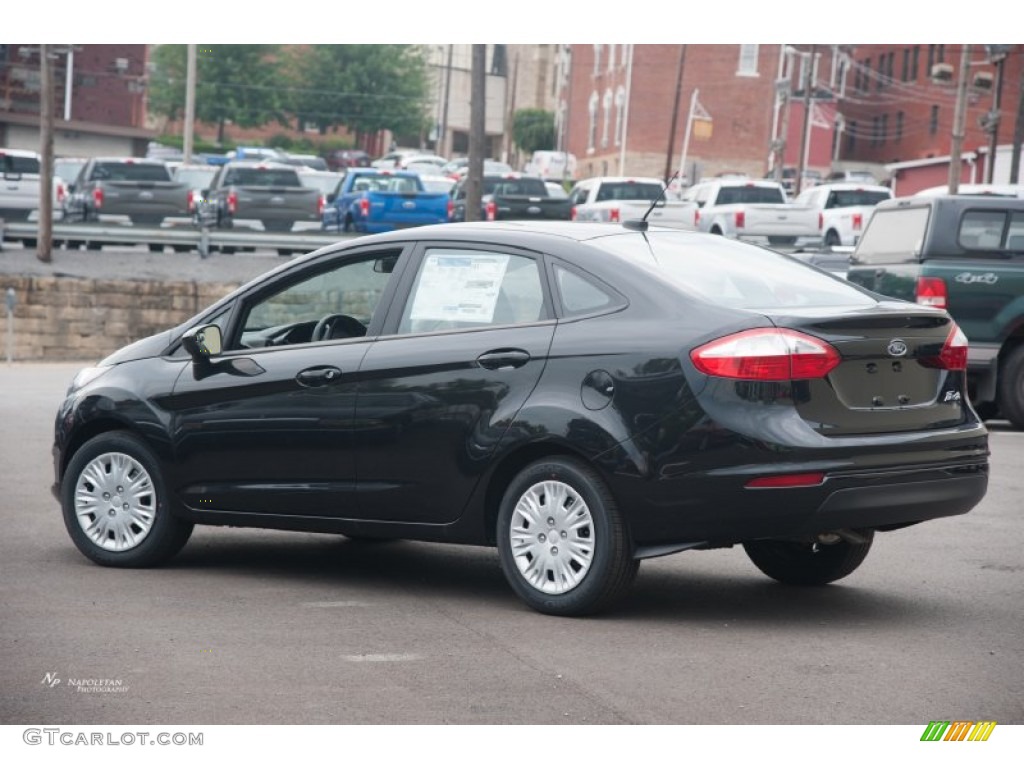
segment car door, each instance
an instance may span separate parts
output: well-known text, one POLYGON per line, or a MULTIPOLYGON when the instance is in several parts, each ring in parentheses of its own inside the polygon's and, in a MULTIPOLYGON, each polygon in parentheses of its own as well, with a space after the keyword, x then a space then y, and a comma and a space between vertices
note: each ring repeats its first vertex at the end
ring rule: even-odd
POLYGON ((195 364, 180 377, 168 402, 173 448, 182 467, 178 494, 189 507, 223 512, 339 518, 358 518, 355 484, 354 432, 357 369, 380 326, 393 287, 394 267, 400 263, 401 248, 391 247, 351 251, 285 273, 241 299, 227 328, 225 352, 205 366, 195 364))
POLYGON ((539 379, 545 366, 555 327, 540 254, 489 245, 429 243, 419 246, 405 273, 398 296, 386 322, 385 333, 369 349, 360 366, 354 446, 362 505, 366 519, 441 524, 457 519, 489 461, 539 379))

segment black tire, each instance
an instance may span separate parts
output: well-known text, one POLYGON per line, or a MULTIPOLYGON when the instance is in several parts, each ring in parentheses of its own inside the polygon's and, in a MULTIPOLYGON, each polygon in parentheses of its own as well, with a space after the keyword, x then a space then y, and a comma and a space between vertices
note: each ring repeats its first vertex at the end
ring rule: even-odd
POLYGON ((999 371, 997 404, 1000 414, 1011 422, 1018 429, 1024 429, 1024 345, 1020 345, 1011 351, 1000 364, 999 371))
POLYGON ((236 246, 220 246, 220 252, 226 254, 234 254, 237 250, 236 246))
POLYGON ((274 220, 263 220, 262 222, 265 232, 284 233, 291 232, 295 221, 288 220, 284 221, 274 220))
POLYGON ((828 584, 849 575, 860 566, 869 552, 873 538, 873 530, 857 531, 865 539, 865 543, 856 543, 843 539, 833 544, 815 544, 807 542, 764 540, 744 543, 743 547, 754 565, 766 575, 782 583, 803 586, 818 586, 828 584))
POLYGON ((86 246, 87 250, 101 250, 102 246, 102 242, 91 241, 87 241, 86 246))
POLYGON ((513 590, 528 605, 541 613, 564 616, 590 615, 608 609, 630 589, 638 570, 639 561, 633 558, 628 531, 615 501, 599 476, 579 460, 561 457, 553 457, 527 465, 509 484, 500 505, 497 521, 497 543, 502 570, 513 590), (522 525, 526 518, 516 511, 523 498, 529 498, 549 517, 528 534, 522 525), (521 554, 517 557, 512 531, 513 523, 522 531, 517 540, 530 548, 519 547, 521 554), (564 586, 557 584, 553 568, 561 570, 563 576, 574 582, 564 586), (558 535, 561 548, 547 543, 551 535, 558 535), (575 553, 568 542, 576 541, 575 553), (524 572, 535 574, 532 582, 524 572), (538 569, 536 564, 554 567, 538 569), (544 489, 543 483, 556 484, 544 489))
POLYGON ((185 245, 173 245, 172 248, 175 253, 187 253, 192 250, 191 246, 185 245))
POLYGON ((291 249, 276 249, 279 256, 289 257, 293 255, 294 251, 291 249))
POLYGON ((722 230, 716 226, 716 227, 711 228, 710 233, 710 234, 715 235, 722 236, 723 234, 722 230))
POLYGON ((841 244, 841 240, 838 234, 835 230, 829 230, 824 237, 824 245, 830 248, 842 245, 841 244))
POLYGON ((354 225, 351 215, 346 215, 344 218, 344 222, 342 228, 342 232, 349 233, 353 231, 354 225))
POLYGON ((161 245, 150 243, 148 247, 149 252, 156 253, 162 253, 165 248, 161 245))
POLYGON ((75 545, 86 557, 103 566, 139 568, 158 565, 177 554, 189 539, 194 525, 171 515, 171 500, 158 459, 142 441, 130 433, 117 431, 99 435, 86 442, 71 458, 62 482, 61 499, 65 525, 75 545), (126 537, 135 538, 117 550, 115 532, 104 526, 93 534, 106 544, 100 545, 82 526, 102 522, 118 524, 126 537), (96 513, 84 512, 81 518, 76 511, 76 502, 92 494, 96 495, 96 513), (115 485, 120 478, 123 483, 138 483, 137 492, 130 496, 126 491, 120 506, 117 500, 125 485, 115 485), (105 483, 109 483, 110 496, 106 501, 102 496, 105 483), (134 504, 137 510, 135 516, 126 511, 134 504), (149 525, 145 532, 139 525, 149 525))

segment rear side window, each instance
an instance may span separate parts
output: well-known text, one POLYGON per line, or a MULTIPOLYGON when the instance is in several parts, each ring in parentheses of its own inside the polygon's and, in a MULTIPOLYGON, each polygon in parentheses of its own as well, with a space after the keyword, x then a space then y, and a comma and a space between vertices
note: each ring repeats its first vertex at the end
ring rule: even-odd
POLYGON ((986 251, 1024 251, 1024 213, 1013 213, 1009 211, 989 210, 966 211, 961 219, 958 235, 958 242, 964 249, 986 251))
POLYGON ((16 156, 4 154, 0 156, 0 165, 3 173, 34 174, 40 174, 40 165, 39 160, 33 157, 16 156))
POLYGON ((163 182, 172 180, 166 166, 151 163, 101 162, 94 165, 90 178, 92 180, 130 181, 151 182, 163 182))
POLYGON ((610 308, 622 302, 611 294, 591 281, 556 264, 554 271, 555 278, 564 311, 567 317, 588 314, 610 308))
POLYGON ((927 206, 922 207, 881 210, 875 210, 853 256, 853 262, 865 264, 876 264, 907 263, 916 261, 924 240, 931 208, 927 206))

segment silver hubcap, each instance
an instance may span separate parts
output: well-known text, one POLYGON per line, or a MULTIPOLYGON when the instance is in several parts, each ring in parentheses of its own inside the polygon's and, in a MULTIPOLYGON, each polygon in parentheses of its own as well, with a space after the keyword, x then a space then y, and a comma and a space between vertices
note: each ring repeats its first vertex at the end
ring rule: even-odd
POLYGON ((142 465, 130 456, 120 453, 107 453, 94 458, 82 471, 77 480, 74 503, 77 520, 83 531, 94 544, 108 551, 125 551, 138 546, 150 532, 155 518, 156 495, 152 480, 142 465))
POLYGON ((520 574, 535 588, 547 594, 562 594, 574 588, 584 579, 592 563, 595 543, 593 519, 588 507, 582 498, 570 485, 557 481, 545 481, 534 485, 521 496, 513 512, 510 524, 510 536, 512 553, 520 574))

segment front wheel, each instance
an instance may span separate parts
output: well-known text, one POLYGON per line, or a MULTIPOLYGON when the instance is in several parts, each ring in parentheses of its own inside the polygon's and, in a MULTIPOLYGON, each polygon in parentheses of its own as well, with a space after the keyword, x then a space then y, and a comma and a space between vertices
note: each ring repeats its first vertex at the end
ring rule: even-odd
POLYGON ((85 443, 71 459, 62 481, 61 496, 64 523, 73 541, 84 555, 98 564, 115 567, 148 567, 167 561, 186 544, 194 524, 172 516, 170 495, 165 483, 159 462, 151 450, 138 438, 126 432, 111 432, 98 435, 85 443))
POLYGON ((873 540, 873 530, 856 531, 858 541, 835 536, 838 540, 832 543, 766 540, 743 543, 743 547, 754 565, 766 575, 782 583, 803 586, 820 586, 843 578, 857 569, 867 556, 873 540))
POLYGON ((615 501, 599 476, 590 468, 575 459, 554 457, 535 462, 524 468, 507 487, 499 509, 497 525, 497 542, 502 570, 511 587, 524 602, 541 613, 565 616, 578 616, 596 613, 609 607, 628 591, 638 571, 639 561, 632 557, 628 531, 615 501))
POLYGON ((1000 414, 1011 422, 1018 429, 1024 429, 1024 344, 1015 348, 1001 362, 997 387, 998 391, 997 401, 1000 414))

